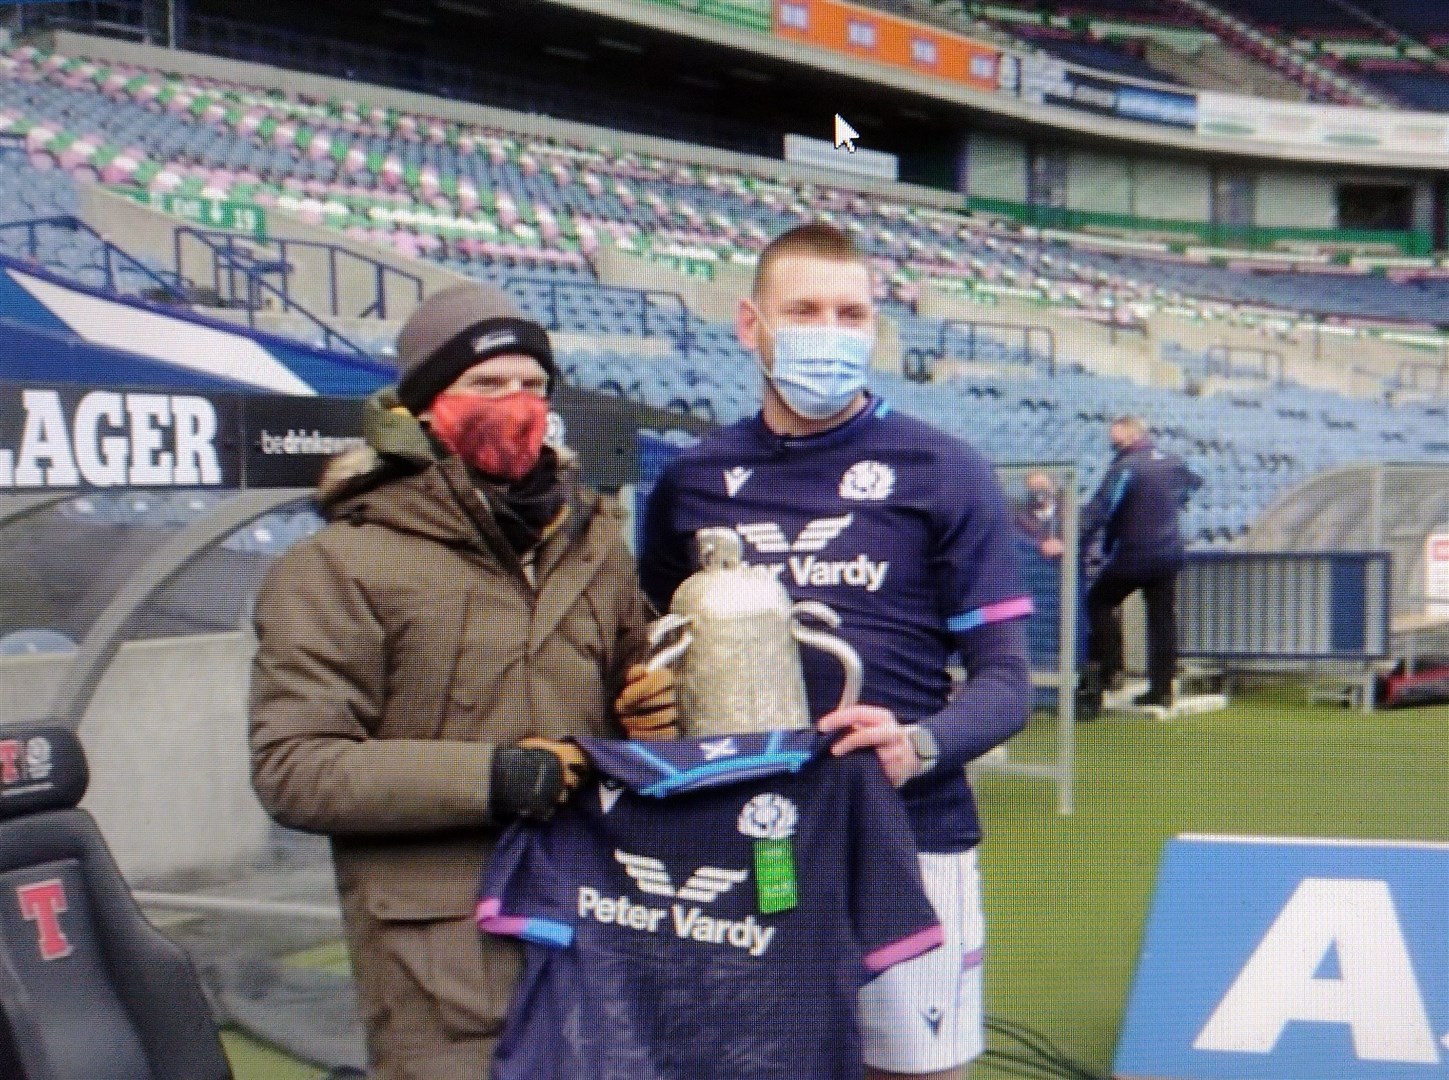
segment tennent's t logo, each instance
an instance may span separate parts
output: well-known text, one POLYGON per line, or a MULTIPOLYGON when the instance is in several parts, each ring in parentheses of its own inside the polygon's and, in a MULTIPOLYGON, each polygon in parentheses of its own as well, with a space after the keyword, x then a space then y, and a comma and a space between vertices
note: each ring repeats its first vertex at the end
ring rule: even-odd
POLYGON ((7 784, 16 783, 21 777, 17 766, 21 756, 21 744, 19 740, 9 739, 0 741, 0 783, 7 784))
POLYGON ((36 924, 40 954, 43 960, 52 961, 69 956, 73 951, 73 947, 66 937, 58 916, 69 909, 63 883, 59 877, 17 887, 16 892, 22 917, 36 924))

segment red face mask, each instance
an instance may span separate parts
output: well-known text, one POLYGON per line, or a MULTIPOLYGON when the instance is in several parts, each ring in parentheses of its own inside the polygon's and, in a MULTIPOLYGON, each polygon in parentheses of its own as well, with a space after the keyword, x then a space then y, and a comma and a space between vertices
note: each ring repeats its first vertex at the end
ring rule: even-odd
POLYGON ((443 393, 431 405, 431 428, 443 445, 487 476, 513 483, 527 474, 538 461, 546 432, 549 408, 547 400, 532 393, 520 391, 497 397, 460 393, 443 393))

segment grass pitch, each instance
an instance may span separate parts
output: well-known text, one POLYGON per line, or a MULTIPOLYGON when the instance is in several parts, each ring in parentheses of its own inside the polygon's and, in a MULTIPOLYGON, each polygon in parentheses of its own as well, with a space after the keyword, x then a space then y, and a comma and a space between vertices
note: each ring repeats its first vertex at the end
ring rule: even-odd
MULTIPOLYGON (((1449 707, 1366 714, 1336 707, 1306 705, 1302 689, 1285 688, 1242 695, 1227 711, 1168 722, 1110 717, 1078 727, 1077 810, 1069 819, 1056 815, 1054 790, 1044 782, 987 775, 976 786, 988 837, 981 853, 988 922, 986 977, 988 1014, 1037 1030, 1090 1069, 1105 1075, 1109 1071, 1164 841, 1182 831, 1440 841, 1449 839, 1449 707)), ((225 1039, 237 1080, 316 1080, 322 1074, 230 1032, 225 1039)), ((1049 746, 1054 726, 1044 719, 1028 728, 1012 747, 1012 755, 1027 758, 1049 746)), ((1004 1080, 1013 1074, 980 1062, 971 1080, 1004 1080)), ((339 956, 324 950, 314 961, 332 966, 339 956)))
MULTIPOLYGON (((1096 1072, 1108 1074, 1165 840, 1181 832, 1443 841, 1449 838, 1449 706, 1370 714, 1329 706, 1307 706, 1302 689, 1289 688, 1241 696, 1226 711, 1167 722, 1109 717, 1077 728, 1077 810, 1069 819, 1054 814, 1054 791, 1045 783, 995 776, 982 777, 976 787, 987 835, 981 855, 988 923, 986 976, 988 1014, 1032 1027, 1096 1072)), ((1049 741, 1050 726, 1042 722, 1025 731, 1011 752, 1024 756, 1049 741)), ((1011 1075, 981 1064, 972 1080, 993 1080, 1011 1075)))

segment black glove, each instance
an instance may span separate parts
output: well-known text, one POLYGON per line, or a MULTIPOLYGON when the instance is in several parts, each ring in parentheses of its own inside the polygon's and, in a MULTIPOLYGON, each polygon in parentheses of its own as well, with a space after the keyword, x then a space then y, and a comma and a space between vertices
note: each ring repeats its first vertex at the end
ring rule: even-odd
POLYGON ((497 748, 494 753, 491 778, 490 809, 494 817, 503 820, 517 818, 542 821, 548 819, 582 778, 587 765, 582 753, 574 744, 541 738, 529 738, 515 746, 497 748))

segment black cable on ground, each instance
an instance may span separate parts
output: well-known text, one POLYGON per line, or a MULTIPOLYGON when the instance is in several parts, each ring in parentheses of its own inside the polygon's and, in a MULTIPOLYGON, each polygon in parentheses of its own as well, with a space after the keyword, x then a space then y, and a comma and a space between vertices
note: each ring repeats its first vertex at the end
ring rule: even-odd
POLYGON ((1044 1035, 1021 1023, 988 1015, 985 1023, 986 1031, 1017 1044, 1009 1049, 987 1049, 981 1059, 1004 1071, 1033 1080, 1111 1080, 1111 1078, 1074 1059, 1044 1035))
POLYGON ((977 1060, 1002 1072, 1032 1080, 1062 1080, 1062 1074, 1050 1067, 1019 1056, 988 1049, 977 1060))

